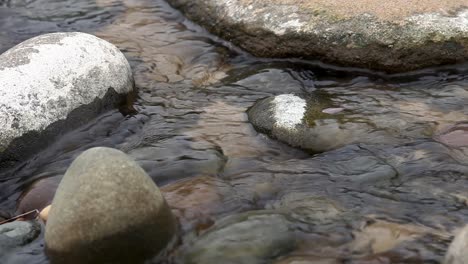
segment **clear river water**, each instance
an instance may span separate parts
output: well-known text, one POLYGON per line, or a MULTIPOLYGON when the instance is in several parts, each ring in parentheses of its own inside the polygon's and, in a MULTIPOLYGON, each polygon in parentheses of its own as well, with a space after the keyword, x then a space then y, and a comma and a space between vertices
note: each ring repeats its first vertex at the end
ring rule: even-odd
MULTIPOLYGON (((149 263, 407 263, 440 263, 456 229, 468 222, 468 128, 468 65, 456 65, 392 75, 360 69, 336 67, 319 62, 296 59, 264 59, 254 57, 225 40, 217 38, 189 20, 163 0, 0 0, 0 53, 35 35, 59 31, 80 31, 93 34, 114 44, 124 52, 132 67, 138 92, 135 108, 138 114, 124 116, 116 110, 104 113, 88 124, 59 137, 55 143, 13 170, 0 171, 0 210, 14 214, 24 194, 38 189, 50 190, 48 203, 59 181, 74 158, 89 147, 104 146, 120 149, 136 160, 162 189, 180 224, 177 243, 160 259, 149 263), (246 112, 256 101, 266 97, 287 93, 307 95, 324 94, 335 105, 353 111, 355 117, 346 122, 373 122, 376 131, 384 131, 393 136, 371 143, 356 143, 322 153, 312 153, 291 147, 255 130, 249 122, 246 112)), ((6 263, 48 264, 42 234, 39 239, 17 251, 6 263)), ((371 132, 368 137, 379 136, 371 132)))

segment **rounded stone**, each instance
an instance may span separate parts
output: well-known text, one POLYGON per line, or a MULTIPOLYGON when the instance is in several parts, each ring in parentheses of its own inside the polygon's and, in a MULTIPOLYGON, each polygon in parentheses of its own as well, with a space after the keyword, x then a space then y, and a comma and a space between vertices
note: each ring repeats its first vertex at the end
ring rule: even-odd
POLYGON ((20 161, 52 142, 51 138, 70 129, 86 123, 104 110, 123 104, 128 95, 134 90, 134 83, 131 68, 125 57, 118 48, 106 41, 85 33, 73 32, 69 33, 53 33, 38 36, 25 41, 4 52, 0 57, 0 166, 5 166, 16 161, 20 161))
POLYGON ((99 147, 88 150, 81 154, 70 166, 60 184, 53 200, 46 227, 45 238, 47 253, 53 263, 139 263, 160 253, 172 239, 176 229, 175 220, 165 200, 157 186, 138 164, 120 151, 113 149, 99 147))

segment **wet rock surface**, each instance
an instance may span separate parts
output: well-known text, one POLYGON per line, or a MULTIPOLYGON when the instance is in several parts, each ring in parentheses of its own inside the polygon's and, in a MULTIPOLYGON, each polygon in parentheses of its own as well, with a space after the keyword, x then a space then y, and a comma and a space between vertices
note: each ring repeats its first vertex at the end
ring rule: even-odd
POLYGON ((466 1, 449 1, 442 4, 436 1, 423 1, 416 4, 403 1, 359 1, 352 4, 340 1, 328 1, 314 0, 310 1, 268 0, 259 1, 241 0, 230 1, 204 0, 191 1, 183 0, 168 0, 175 7, 182 10, 190 18, 205 26, 208 30, 229 40, 257 56, 266 57, 294 57, 312 59, 317 59, 342 65, 363 67, 390 72, 402 72, 424 67, 465 61, 468 57, 468 30, 466 19, 468 14, 466 1))
POLYGON ((125 102, 125 96, 133 91, 133 79, 130 67, 124 55, 113 45, 103 40, 89 34, 74 32, 70 33, 54 33, 41 35, 23 42, 3 53, 0 57, 0 116, 0 166, 5 167, 18 161, 22 161, 51 142, 52 137, 83 124, 102 112, 125 102))
POLYGON ((141 263, 145 260, 155 256, 163 250, 171 240, 175 232, 175 221, 169 209, 164 198, 155 184, 137 164, 120 151, 108 148, 93 148, 85 152, 74 161, 65 175, 58 188, 52 204, 46 227, 45 238, 47 253, 53 263, 141 263))

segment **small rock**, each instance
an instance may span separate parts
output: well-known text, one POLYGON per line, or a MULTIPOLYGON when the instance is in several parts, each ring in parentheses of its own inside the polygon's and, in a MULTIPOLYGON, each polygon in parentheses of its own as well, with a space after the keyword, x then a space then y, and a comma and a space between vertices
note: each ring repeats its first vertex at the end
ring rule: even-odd
POLYGON ((51 207, 50 205, 46 207, 40 212, 39 217, 41 219, 45 222, 47 222, 48 217, 51 207))
POLYGON ((68 169, 59 186, 51 206, 46 227, 45 238, 47 253, 53 263, 140 263, 160 253, 170 242, 175 232, 176 225, 175 220, 164 198, 156 185, 138 164, 120 151, 108 148, 93 148, 82 153, 72 164, 68 169))
POLYGON ((29 243, 35 239, 40 233, 41 229, 40 225, 36 222, 32 221, 16 221, 0 225, 0 257, 9 250, 16 247, 23 246, 29 243))

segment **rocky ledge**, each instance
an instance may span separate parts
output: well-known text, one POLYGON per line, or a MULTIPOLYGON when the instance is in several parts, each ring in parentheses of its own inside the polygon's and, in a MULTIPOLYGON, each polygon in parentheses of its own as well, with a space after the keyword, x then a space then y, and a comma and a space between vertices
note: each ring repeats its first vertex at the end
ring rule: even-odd
POLYGON ((406 1, 402 0, 392 1, 379 0, 375 1, 360 0, 356 1, 296 0, 261 0, 257 1, 247 0, 168 0, 172 5, 181 10, 191 19, 203 25, 210 31, 236 44, 257 56, 264 57, 295 57, 307 59, 316 59, 339 65, 361 67, 390 72, 403 72, 438 65, 457 63, 468 60, 468 13, 466 1, 459 0, 437 1, 406 1))

